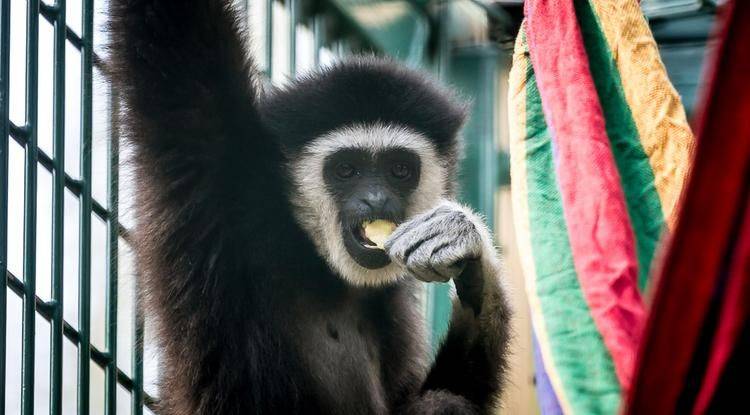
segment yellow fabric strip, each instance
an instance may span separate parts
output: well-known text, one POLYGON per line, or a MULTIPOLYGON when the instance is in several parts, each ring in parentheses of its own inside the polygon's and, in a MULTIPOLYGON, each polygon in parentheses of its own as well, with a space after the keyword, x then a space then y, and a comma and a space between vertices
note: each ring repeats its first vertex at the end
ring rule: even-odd
POLYGON ((671 83, 660 57, 657 45, 642 13, 637 0, 590 0, 606 38, 620 75, 625 96, 632 113, 644 150, 648 156, 654 175, 655 185, 660 198, 665 220, 671 230, 675 219, 675 210, 691 160, 694 139, 679 95, 671 83))
POLYGON ((514 51, 512 68, 509 75, 509 117, 512 187, 512 200, 515 232, 522 266, 525 277, 526 289, 536 338, 544 361, 549 363, 545 368, 560 406, 565 414, 574 414, 572 408, 564 392, 563 383, 555 367, 540 300, 537 294, 535 264, 532 254, 531 233, 529 224, 525 142, 526 134, 526 77, 527 69, 531 64, 524 36, 518 35, 514 51))

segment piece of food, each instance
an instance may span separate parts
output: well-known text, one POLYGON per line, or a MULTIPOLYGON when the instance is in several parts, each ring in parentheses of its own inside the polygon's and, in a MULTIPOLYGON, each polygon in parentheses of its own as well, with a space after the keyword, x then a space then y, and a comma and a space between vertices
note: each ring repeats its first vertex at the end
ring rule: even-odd
POLYGON ((379 219, 374 221, 364 223, 364 236, 370 241, 379 249, 384 250, 384 245, 389 236, 393 233, 397 225, 390 221, 379 219))

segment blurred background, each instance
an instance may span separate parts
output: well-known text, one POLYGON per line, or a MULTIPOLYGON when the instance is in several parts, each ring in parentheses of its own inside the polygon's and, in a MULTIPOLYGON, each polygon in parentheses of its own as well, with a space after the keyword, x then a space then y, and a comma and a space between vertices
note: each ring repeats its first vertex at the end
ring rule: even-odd
MULTIPOLYGON (((5 348, 0 410, 12 414, 33 413, 150 413, 148 405, 157 397, 158 352, 150 335, 149 324, 138 315, 134 301, 135 271, 127 234, 132 225, 133 186, 126 152, 120 152, 117 129, 118 101, 106 84, 101 63, 106 57, 105 0, 60 0, 56 3, 36 0, 2 0, 0 75, 8 118, 2 125, 7 159, 7 187, 0 197, 7 206, 7 218, 0 218, 8 242, 0 240, 0 271, 6 274, 6 287, 0 295, 0 346, 5 348)), ((282 85, 298 75, 356 53, 385 54, 430 73, 472 103, 470 122, 465 126, 466 153, 461 172, 461 199, 485 215, 505 256, 513 304, 517 311, 510 383, 503 400, 505 414, 538 414, 534 388, 531 330, 513 230, 509 182, 506 84, 514 38, 522 18, 522 1, 442 0, 237 0, 237 6, 249 24, 254 56, 268 84, 282 85)), ((672 80, 691 114, 702 77, 703 57, 713 44, 711 35, 717 0, 642 0, 642 4, 672 80)), ((433 346, 437 345, 449 322, 449 284, 424 286, 423 307, 433 346)))

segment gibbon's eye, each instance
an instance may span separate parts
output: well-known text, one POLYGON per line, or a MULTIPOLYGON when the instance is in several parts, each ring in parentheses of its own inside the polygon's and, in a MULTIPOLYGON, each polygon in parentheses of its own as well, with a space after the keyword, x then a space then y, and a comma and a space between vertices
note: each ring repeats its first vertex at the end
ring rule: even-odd
POLYGON ((411 172, 408 165, 403 163, 397 163, 392 166, 391 173, 395 178, 401 179, 405 179, 411 176, 411 172))
POLYGON ((357 173, 355 167, 348 163, 342 163, 336 166, 336 174, 339 178, 343 179, 347 179, 353 177, 357 173))

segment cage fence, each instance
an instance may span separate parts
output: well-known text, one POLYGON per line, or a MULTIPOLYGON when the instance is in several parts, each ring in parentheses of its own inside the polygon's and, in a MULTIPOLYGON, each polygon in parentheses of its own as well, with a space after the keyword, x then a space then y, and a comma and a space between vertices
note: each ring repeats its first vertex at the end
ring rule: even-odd
POLYGON ((3 328, 1 335, 4 381, 0 383, 0 409, 8 413, 114 413, 120 395, 131 396, 132 413, 142 413, 144 399, 142 361, 143 318, 126 321, 119 316, 118 298, 129 297, 132 311, 132 294, 117 296, 125 289, 119 282, 118 247, 127 242, 127 234, 118 217, 118 141, 113 124, 117 106, 101 80, 102 71, 95 34, 95 5, 93 1, 54 2, 2 1, 0 77, 2 81, 2 200, 2 271, 6 276, 6 289, 2 290, 3 328), (131 344, 118 348, 126 337, 131 344), (129 325, 131 333, 122 333, 129 325))
MULTIPOLYGON (((104 79, 106 0, 0 0, 0 204, 0 273, 5 275, 5 285, 0 294, 0 414, 82 414, 151 413, 157 392, 152 382, 159 365, 147 334, 148 328, 136 305, 133 258, 128 235, 133 219, 129 208, 134 196, 127 166, 127 151, 121 151, 117 126, 118 101, 104 79)), ((300 19, 299 1, 251 0, 238 2, 258 34, 253 42, 256 59, 269 80, 281 84, 298 72, 330 61, 346 50, 345 40, 327 40, 327 23, 337 17, 321 12, 300 19)))

